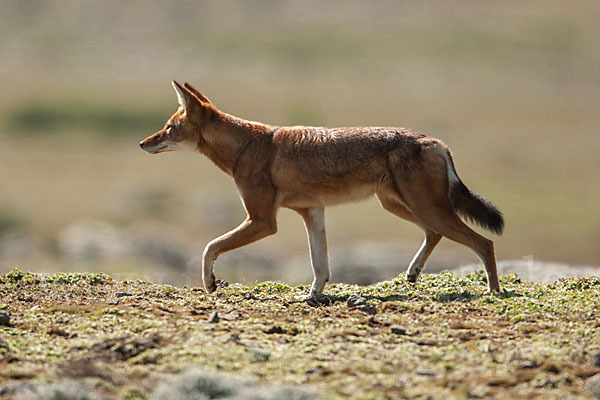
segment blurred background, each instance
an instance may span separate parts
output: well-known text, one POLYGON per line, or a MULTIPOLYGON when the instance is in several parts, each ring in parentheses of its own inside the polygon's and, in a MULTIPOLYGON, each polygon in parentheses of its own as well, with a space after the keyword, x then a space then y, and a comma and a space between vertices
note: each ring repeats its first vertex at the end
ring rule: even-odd
MULTIPOLYGON (((108 1, 3 1, 0 22, 0 274, 17 267, 33 271, 103 271, 120 278, 139 278, 175 284, 200 285, 200 257, 206 242, 239 224, 245 216, 232 180, 199 154, 175 152, 153 156, 140 151, 138 142, 161 127, 177 106, 170 80, 190 81, 221 109, 236 116, 277 125, 295 124, 336 126, 379 125, 409 127, 442 139, 453 149, 458 173, 468 186, 494 202, 506 215, 505 235, 494 238, 498 259, 553 261, 566 270, 572 265, 600 265, 600 156, 600 40, 600 4, 596 1, 377 1, 160 1, 156 0, 108 1)), ((402 274, 422 241, 420 229, 383 211, 375 200, 326 209, 333 280, 366 283, 402 274)), ((225 255, 217 261, 216 277, 246 283, 266 279, 309 284, 311 277, 307 241, 300 217, 286 209, 279 211, 279 234, 225 255)), ((432 255, 427 270, 451 269, 479 261, 469 249, 444 239, 432 255)))

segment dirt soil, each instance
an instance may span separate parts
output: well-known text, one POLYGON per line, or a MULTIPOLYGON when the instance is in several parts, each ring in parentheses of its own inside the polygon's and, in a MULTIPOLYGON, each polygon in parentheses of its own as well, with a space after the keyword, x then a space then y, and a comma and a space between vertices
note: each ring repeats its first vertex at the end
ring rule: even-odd
POLYGON ((83 380, 99 394, 108 398, 147 398, 164 378, 192 366, 249 376, 265 383, 299 384, 325 399, 468 398, 546 399, 559 398, 579 399, 594 398, 600 375, 600 277, 563 280, 548 284, 531 284, 512 274, 502 277, 503 294, 488 295, 483 272, 461 276, 447 272, 423 276, 416 285, 407 283, 403 277, 366 287, 341 284, 328 285, 325 296, 307 300, 308 287, 269 282, 248 286, 223 284, 214 295, 206 295, 201 289, 154 284, 146 281, 117 281, 104 274, 70 274, 38 275, 15 270, 0 277, 0 398, 12 398, 20 384, 58 382, 67 379, 83 380))

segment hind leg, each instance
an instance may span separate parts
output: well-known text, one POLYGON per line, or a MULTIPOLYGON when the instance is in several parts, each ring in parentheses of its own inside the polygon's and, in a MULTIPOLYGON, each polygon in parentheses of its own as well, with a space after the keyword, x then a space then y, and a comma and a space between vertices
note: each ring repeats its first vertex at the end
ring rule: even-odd
POLYGON ((425 231, 425 238, 423 243, 409 265, 407 272, 407 280, 411 282, 416 282, 421 272, 424 268, 427 260, 435 247, 441 239, 442 235, 421 225, 410 211, 403 204, 398 195, 390 193, 377 193, 377 196, 383 208, 392 213, 406 220, 414 223, 420 226, 425 231))
MULTIPOLYGON (((421 151, 418 167, 394 177, 394 189, 398 196, 420 226, 427 230, 435 232, 472 249, 482 261, 485 267, 490 291, 499 291, 499 286, 494 248, 492 241, 480 235, 468 227, 459 217, 453 207, 449 197, 453 177, 449 172, 450 165, 448 152, 445 146, 435 145, 421 151)), ((400 159, 396 157, 389 160, 393 164, 400 159)), ((427 238, 422 249, 427 250, 427 238)), ((421 250, 415 258, 419 261, 421 250)), ((423 255, 427 254, 424 250, 423 255)))
POLYGON ((425 238, 420 248, 412 260, 407 271, 406 277, 409 282, 416 282, 425 265, 425 263, 436 245, 437 245, 443 236, 429 229, 424 228, 425 238))
POLYGON ((471 229, 456 216, 453 222, 449 225, 438 228, 441 233, 446 237, 452 240, 462 244, 472 249, 477 255, 483 263, 486 271, 488 286, 490 292, 499 292, 500 288, 497 271, 496 260, 493 242, 477 233, 471 229))
POLYGON ((442 200, 437 201, 432 197, 427 198, 419 197, 419 207, 413 207, 413 212, 416 218, 421 221, 426 228, 468 247, 474 251, 484 264, 487 276, 489 290, 497 292, 500 290, 493 242, 477 233, 467 226, 458 216, 449 203, 442 200))

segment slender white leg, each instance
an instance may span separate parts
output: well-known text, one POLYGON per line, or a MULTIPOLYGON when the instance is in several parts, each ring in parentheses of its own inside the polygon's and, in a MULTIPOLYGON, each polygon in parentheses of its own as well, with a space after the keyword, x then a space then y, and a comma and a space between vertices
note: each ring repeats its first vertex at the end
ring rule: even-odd
POLYGON ((442 237, 441 235, 429 230, 425 230, 425 238, 420 248, 412 260, 407 271, 407 280, 411 282, 416 282, 420 274, 424 267, 426 261, 429 256, 435 247, 442 237))
POLYGON ((310 293, 313 297, 319 294, 322 294, 326 284, 330 278, 329 261, 328 256, 324 214, 324 209, 320 208, 311 208, 307 209, 297 210, 303 217, 308 237, 311 257, 311 261, 314 277, 310 293))

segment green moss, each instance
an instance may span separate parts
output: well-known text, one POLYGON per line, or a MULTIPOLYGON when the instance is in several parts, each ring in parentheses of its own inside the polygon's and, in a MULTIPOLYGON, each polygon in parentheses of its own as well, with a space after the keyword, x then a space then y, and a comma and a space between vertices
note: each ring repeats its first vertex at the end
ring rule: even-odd
POLYGON ((326 399, 359 399, 433 396, 434 400, 485 393, 487 397, 512 398, 526 393, 535 396, 539 387, 550 397, 566 392, 582 397, 586 378, 600 371, 592 366, 589 358, 600 351, 599 315, 600 278, 565 280, 545 285, 530 284, 513 275, 501 277, 504 293, 488 295, 484 272, 461 276, 447 272, 437 275, 425 275, 416 285, 399 278, 367 287, 332 283, 318 302, 308 301, 308 286, 293 287, 279 282, 265 282, 252 286, 232 285, 207 296, 201 290, 135 281, 118 282, 103 274, 55 274, 45 277, 16 270, 0 278, 10 289, 0 308, 9 310, 16 324, 0 328, 0 334, 7 345, 0 347, 3 357, 15 357, 8 371, 0 373, 0 385, 15 376, 52 381, 59 378, 48 371, 75 368, 81 360, 96 360, 95 368, 82 369, 115 398, 145 398, 152 388, 147 379, 182 370, 193 364, 209 368, 261 376, 264 380, 310 385, 326 399), (350 295, 361 295, 377 310, 375 315, 347 307, 350 295), (535 360, 534 368, 521 369, 522 363, 535 360), (214 311, 219 315, 218 322, 206 322, 214 311), (140 294, 135 296, 116 296, 123 292, 140 294), (406 327, 391 331, 394 324, 406 327))
POLYGON ((3 281, 10 283, 15 283, 21 280, 22 280, 25 275, 23 272, 16 268, 14 268, 11 272, 6 275, 6 277, 3 281))
POLYGON ((99 273, 55 273, 57 274, 50 275, 45 278, 46 282, 50 283, 65 284, 69 285, 74 284, 83 284, 98 285, 102 284, 107 281, 111 280, 112 278, 105 274, 99 273))

